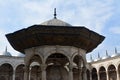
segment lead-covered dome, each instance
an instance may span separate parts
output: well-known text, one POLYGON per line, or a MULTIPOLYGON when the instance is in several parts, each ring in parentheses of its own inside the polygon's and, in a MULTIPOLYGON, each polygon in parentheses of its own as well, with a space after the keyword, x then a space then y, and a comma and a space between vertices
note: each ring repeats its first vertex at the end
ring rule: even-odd
POLYGON ((22 53, 19 53, 15 56, 20 57, 24 57, 26 56, 22 53))
POLYGON ((70 24, 58 19, 57 20, 56 14, 57 16, 56 11, 56 7, 54 10, 54 18, 45 22, 41 23, 41 25, 52 26, 72 26, 70 24))
POLYGON ((73 26, 71 25, 70 24, 56 18, 49 20, 45 22, 41 23, 41 25, 45 25, 54 26, 73 26))

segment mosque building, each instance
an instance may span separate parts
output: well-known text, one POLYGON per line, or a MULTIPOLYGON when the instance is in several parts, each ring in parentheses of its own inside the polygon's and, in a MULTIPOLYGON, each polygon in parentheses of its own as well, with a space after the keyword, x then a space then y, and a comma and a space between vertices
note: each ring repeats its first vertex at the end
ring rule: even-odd
POLYGON ((90 52, 94 49, 100 44, 101 44, 105 37, 84 27, 85 26, 73 26, 59 19, 57 19, 56 14, 56 9, 54 13, 54 18, 45 22, 44 22, 39 25, 34 25, 24 29, 11 33, 7 34, 6 36, 12 47, 16 50, 20 52, 17 56, 13 56, 9 51, 8 53, 7 46, 3 53, 0 53, 0 80, 120 80, 120 54, 115 49, 115 54, 111 56, 108 55, 107 50, 106 52, 106 56, 104 57, 100 57, 100 54, 98 54, 98 58, 94 61, 91 56, 89 61, 86 60, 86 54, 90 52))

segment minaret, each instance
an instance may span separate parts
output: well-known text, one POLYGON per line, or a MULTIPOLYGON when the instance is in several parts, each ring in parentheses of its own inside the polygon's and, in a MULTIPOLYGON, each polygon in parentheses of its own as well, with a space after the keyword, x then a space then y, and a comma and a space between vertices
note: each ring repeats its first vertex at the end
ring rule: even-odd
POLYGON ((92 54, 90 56, 90 61, 92 62, 93 61, 92 54))
POLYGON ((106 57, 109 57, 107 50, 106 51, 106 57))
POLYGON ((117 48, 115 46, 115 54, 117 54, 117 48))
POLYGON ((102 59, 101 58, 99 52, 98 53, 98 60, 102 59))
POLYGON ((5 52, 7 52, 7 47, 6 45, 5 52))
POLYGON ((118 55, 117 48, 115 46, 115 52, 111 57, 119 56, 118 55))

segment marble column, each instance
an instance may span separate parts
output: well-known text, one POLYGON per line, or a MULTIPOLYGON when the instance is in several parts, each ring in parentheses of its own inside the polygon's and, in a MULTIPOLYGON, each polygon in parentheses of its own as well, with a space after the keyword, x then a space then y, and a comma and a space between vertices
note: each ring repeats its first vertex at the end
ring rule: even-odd
POLYGON ((109 80, 109 78, 108 71, 106 71, 107 80, 109 80))
POLYGON ((117 76, 117 80, 120 80, 119 77, 119 70, 118 69, 116 70, 117 76))
POLYGON ((46 80, 46 71, 47 65, 45 64, 41 64, 42 77, 42 80, 46 80))
POLYGON ((90 71, 90 80, 92 80, 92 71, 90 71))
POLYGON ((98 80, 100 80, 100 76, 99 72, 97 72, 98 80))
POLYGON ((29 78, 28 80, 32 79, 31 78, 31 72, 32 66, 30 66, 28 73, 29 71, 29 76, 28 74, 29 78))
POLYGON ((29 80, 29 66, 25 66, 24 69, 24 80, 29 80))
POLYGON ((13 70, 12 80, 15 80, 15 70, 13 70))
POLYGON ((82 72, 81 61, 79 61, 78 64, 78 80, 82 80, 82 72))
POLYGON ((73 80, 73 67, 71 63, 69 66, 69 80, 73 80))
POLYGON ((87 80, 87 73, 86 75, 87 68, 85 67, 83 67, 83 80, 87 80))

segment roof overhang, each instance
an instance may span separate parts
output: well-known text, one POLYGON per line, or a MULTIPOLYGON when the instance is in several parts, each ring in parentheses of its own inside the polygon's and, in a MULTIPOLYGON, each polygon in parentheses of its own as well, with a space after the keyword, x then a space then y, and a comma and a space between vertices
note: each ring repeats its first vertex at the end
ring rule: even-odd
POLYGON ((48 26, 42 25, 34 25, 32 26, 31 26, 27 28, 17 31, 13 33, 7 34, 6 36, 8 40, 14 49, 20 52, 24 53, 24 50, 28 48, 40 46, 47 45, 56 45, 69 46, 73 46, 84 49, 88 52, 90 52, 94 49, 103 41, 105 37, 84 27, 78 26, 67 26, 69 27, 63 26, 50 26, 46 25, 48 26))

